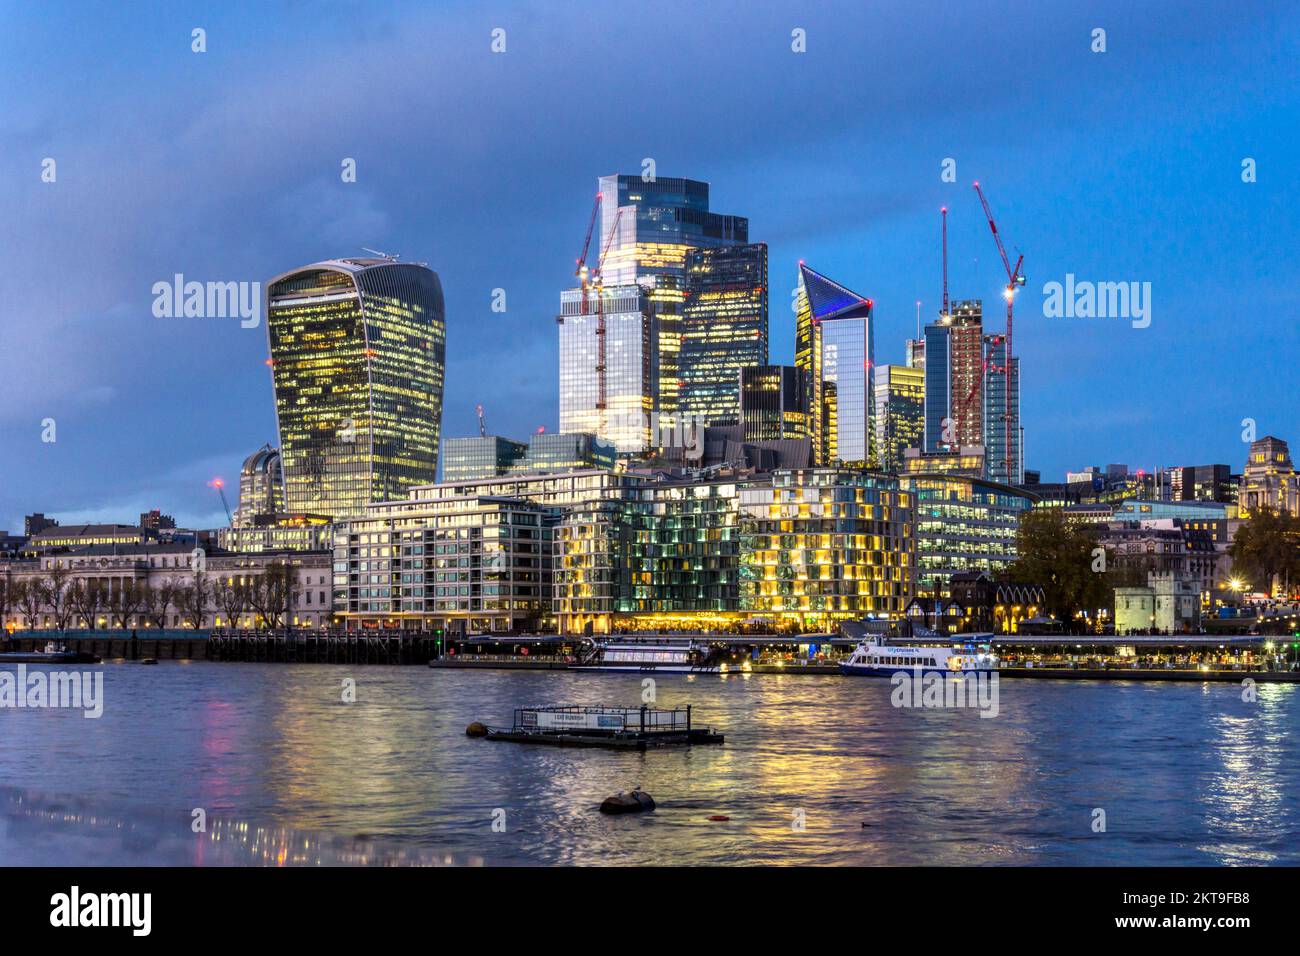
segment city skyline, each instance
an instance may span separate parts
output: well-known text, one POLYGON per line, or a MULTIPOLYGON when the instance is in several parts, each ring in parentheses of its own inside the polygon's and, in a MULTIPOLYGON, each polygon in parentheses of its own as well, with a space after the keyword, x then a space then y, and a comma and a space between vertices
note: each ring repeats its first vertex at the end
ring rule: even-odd
MULTIPOLYGON (((887 74, 856 96, 833 87, 835 58, 863 17, 848 9, 796 17, 764 11, 727 33, 706 13, 688 44, 743 49, 760 90, 790 84, 805 112, 764 122, 743 99, 693 105, 679 80, 669 83, 674 104, 691 112, 685 137, 664 117, 614 118, 602 143, 562 144, 569 123, 556 83, 532 94, 514 85, 554 43, 557 27, 503 14, 510 46, 495 60, 488 48, 490 25, 469 13, 437 15, 455 84, 487 83, 509 114, 437 161, 416 158, 431 139, 404 145, 381 125, 413 105, 442 103, 407 76, 417 62, 419 26, 396 34, 382 17, 354 55, 383 46, 393 60, 362 75, 399 82, 365 127, 373 142, 316 132, 277 143, 255 160, 250 138, 288 108, 304 76, 270 82, 263 103, 221 76, 260 55, 256 26, 284 16, 271 9, 241 25, 208 16, 209 53, 189 52, 190 22, 163 12, 146 40, 131 35, 129 13, 96 37, 70 40, 64 54, 82 63, 113 61, 95 44, 157 44, 174 32, 176 49, 137 74, 129 63, 101 66, 124 99, 160 68, 188 93, 150 93, 137 110, 101 102, 116 124, 81 112, 66 70, 44 92, 27 88, 33 58, 14 37, 69 31, 58 11, 40 23, 22 19, 7 41, 20 104, 6 122, 2 195, 17 212, 3 246, 11 263, 4 327, 7 345, 30 360, 10 372, 12 397, 0 419, 8 461, 0 488, 0 529, 39 509, 63 518, 116 520, 159 506, 190 527, 224 524, 210 477, 235 481, 241 462, 276 433, 263 330, 226 319, 158 318, 149 313, 151 284, 181 274, 203 281, 265 282, 285 269, 378 246, 430 264, 447 286, 448 361, 442 435, 475 435, 474 405, 484 403, 493 432, 517 438, 556 428, 554 292, 567 281, 589 207, 591 177, 635 172, 653 157, 658 175, 709 181, 712 208, 745 214, 751 241, 769 243, 771 363, 792 364, 794 315, 787 306, 800 258, 876 302, 876 363, 904 364, 904 339, 939 311, 938 205, 949 205, 952 297, 984 299, 988 329, 1001 330, 994 303, 1005 280, 969 181, 983 180, 1008 242, 1025 253, 1029 282, 1017 301, 1016 356, 1024 358, 1021 402, 1027 467, 1052 480, 1089 463, 1124 460, 1135 467, 1245 462, 1241 419, 1256 419, 1259 434, 1295 435, 1287 405, 1296 332, 1269 319, 1283 310, 1298 267, 1276 254, 1295 245, 1295 223, 1281 212, 1292 129, 1274 120, 1295 106, 1294 51, 1265 8, 1250 27, 1201 11, 1186 12, 1171 32, 1160 11, 1100 10, 1112 44, 1103 56, 1088 51, 1089 23, 1026 25, 1025 49, 1047 32, 1055 49, 1077 47, 1065 79, 1041 80, 1061 59, 1025 54, 1014 74, 1046 99, 1028 106, 1002 88, 1009 76, 978 77, 982 101, 1017 107, 1017 119, 959 117, 962 94, 934 80, 942 104, 909 116, 888 105, 898 92, 887 74), (1155 321, 1143 330, 1117 319, 1045 319, 1041 287, 1070 275, 1097 281, 1152 281, 1155 321), (558 123, 553 140, 487 163, 501 126, 558 123), (1122 119, 1126 89, 1148 87, 1152 73, 1167 73, 1165 114, 1122 119), (1195 116, 1184 100, 1223 84, 1229 78, 1212 115, 1195 116), (714 110, 755 119, 742 131, 704 131, 714 110), (132 147, 162 137, 186 146, 144 159, 132 147), (808 53, 789 52, 791 26, 808 29, 808 53), (526 193, 498 185, 523 168, 531 171, 526 193), (1259 182, 1240 182, 1242 157, 1259 160, 1259 182), (1200 151, 1197 129, 1218 129, 1217 148, 1200 151), (339 162, 355 156, 357 182, 340 181, 339 162), (42 158, 58 160, 58 180, 41 182, 42 158), (191 146, 212 136, 213 152, 198 162, 191 146), (836 119, 852 105, 877 123, 836 119), (956 158, 955 182, 941 182, 941 162, 956 158), (40 441, 45 418, 57 422, 57 442, 40 441), (507 294, 506 312, 491 311, 495 289, 507 294), (789 143, 816 130, 814 151, 789 143), (282 202, 265 201, 294 179, 282 202)), ((902 60, 923 59, 929 42, 891 12, 874 25, 902 60)), ((972 72, 996 65, 1008 42, 983 23, 971 12, 972 72)), ((286 46, 287 60, 305 70, 304 48, 344 40, 319 24, 303 47, 286 46)))

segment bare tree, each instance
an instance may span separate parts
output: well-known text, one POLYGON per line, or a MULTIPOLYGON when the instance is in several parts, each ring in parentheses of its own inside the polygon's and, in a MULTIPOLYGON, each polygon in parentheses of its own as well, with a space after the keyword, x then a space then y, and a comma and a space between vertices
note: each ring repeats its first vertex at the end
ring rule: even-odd
POLYGON ((163 629, 167 627, 168 610, 176 603, 179 584, 175 579, 165 579, 154 585, 146 584, 143 589, 142 605, 146 618, 158 628, 163 629))
POLYGON ((131 616, 141 611, 145 605, 147 587, 144 582, 131 578, 124 578, 119 581, 119 587, 111 591, 108 602, 108 608, 111 618, 120 628, 125 629, 131 616))
POLYGON ((293 581, 293 571, 290 566, 281 562, 272 562, 267 565, 262 574, 253 579, 249 588, 249 603, 271 629, 276 629, 282 626, 288 615, 293 581))
POLYGON ((231 628, 237 627, 240 616, 246 612, 250 606, 250 585, 239 579, 232 576, 223 580, 219 579, 214 583, 213 592, 215 602, 225 615, 231 628))
POLYGON ((12 576, 10 568, 6 566, 0 574, 0 629, 2 629, 11 610, 17 603, 17 597, 15 589, 18 583, 12 576))
POLYGON ((200 629, 208 604, 211 588, 203 573, 195 573, 190 581, 181 583, 178 588, 175 600, 176 607, 180 610, 182 616, 196 630, 200 629))
POLYGON ((107 604, 107 595, 101 580, 78 578, 68 587, 67 600, 73 612, 71 623, 75 623, 75 617, 81 617, 87 629, 94 629, 99 611, 107 604))
POLYGON ((56 564, 43 579, 39 579, 38 587, 42 594, 43 603, 49 610, 54 620, 55 627, 61 632, 66 630, 73 615, 73 609, 69 600, 69 593, 71 589, 70 574, 69 570, 56 564))
POLYGON ((17 591, 15 602, 22 612, 28 629, 38 628, 39 616, 44 605, 44 590, 37 579, 26 579, 16 583, 17 591))

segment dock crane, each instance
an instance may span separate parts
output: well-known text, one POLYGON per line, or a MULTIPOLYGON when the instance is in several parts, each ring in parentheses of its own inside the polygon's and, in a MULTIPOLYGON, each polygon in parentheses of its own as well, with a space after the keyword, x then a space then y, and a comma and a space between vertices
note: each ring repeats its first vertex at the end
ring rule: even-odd
POLYGON ((1003 414, 1004 428, 1005 478, 1009 484, 1013 479, 1014 459, 1012 455, 1010 401, 1011 395, 1013 311, 1014 297, 1019 288, 1025 285, 1026 279, 1022 271, 1023 255, 1019 256, 1013 268, 1006 252, 989 204, 977 180, 973 186, 979 198, 1007 275, 1008 282, 1003 294, 1007 304, 1007 315, 1005 336, 1004 365, 996 370, 1003 372, 1004 399, 1003 414))

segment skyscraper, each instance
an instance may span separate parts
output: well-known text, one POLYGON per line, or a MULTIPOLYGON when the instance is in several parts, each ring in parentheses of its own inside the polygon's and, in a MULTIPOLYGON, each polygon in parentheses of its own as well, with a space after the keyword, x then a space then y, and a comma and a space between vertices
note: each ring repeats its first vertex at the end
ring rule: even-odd
POLYGON ((680 417, 710 425, 734 425, 740 421, 739 373, 744 367, 768 364, 768 305, 767 246, 761 243, 711 249, 693 249, 686 254, 686 296, 681 327, 679 370, 681 385, 679 403, 680 417))
POLYGON ((924 370, 919 368, 886 364, 875 369, 875 402, 876 442, 881 470, 897 473, 902 470, 904 451, 908 448, 921 448, 924 434, 925 391, 924 370))
POLYGON ((445 365, 445 322, 442 290, 438 276, 425 266, 381 258, 332 259, 283 273, 268 282, 266 312, 287 510, 344 518, 363 514, 368 503, 403 498, 406 488, 436 480, 445 365))
POLYGON ((640 454, 650 447, 654 409, 654 320, 646 293, 636 284, 624 284, 587 292, 586 306, 581 288, 562 292, 559 325, 559 375, 560 431, 565 433, 588 432, 614 444, 619 453, 640 454))
POLYGON ((691 250, 748 244, 748 219, 709 211, 709 183, 685 179, 660 177, 647 182, 642 175, 610 175, 598 179, 601 198, 600 249, 608 249, 602 271, 605 287, 638 284, 645 290, 650 312, 655 317, 652 367, 654 408, 666 425, 676 420, 680 387, 679 358, 686 277, 686 254, 691 250))
POLYGON ((255 516, 283 512, 283 479, 280 453, 267 443, 246 459, 241 469, 238 506, 234 515, 233 528, 251 527, 255 516))
POLYGON ((983 412, 983 433, 985 450, 986 476, 989 480, 1017 486, 1023 482, 1023 434, 1020 422, 1020 358, 1012 356, 1010 372, 1010 389, 1007 388, 1005 337, 999 334, 987 336, 986 349, 983 412), (1010 449, 1006 447, 1009 435, 1010 449))
POLYGON ((949 315, 925 327, 923 352, 926 381, 925 400, 925 452, 934 452, 983 444, 984 349, 981 300, 952 301, 949 315))
POLYGON ((814 454, 819 465, 851 464, 874 467, 878 465, 874 444, 874 323, 870 301, 801 263, 797 302, 796 366, 804 369, 810 380, 809 406, 813 427, 814 454))
POLYGON ((744 441, 771 441, 785 439, 811 437, 811 425, 808 411, 806 377, 802 369, 790 366, 761 365, 741 369, 739 373, 740 417, 744 441))

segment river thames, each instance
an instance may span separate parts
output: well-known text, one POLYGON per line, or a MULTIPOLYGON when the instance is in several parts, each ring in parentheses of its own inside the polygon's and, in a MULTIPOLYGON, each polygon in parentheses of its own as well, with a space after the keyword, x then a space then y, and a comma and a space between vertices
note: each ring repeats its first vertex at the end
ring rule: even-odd
POLYGON ((639 706, 641 676, 565 672, 164 662, 153 668, 119 662, 104 664, 104 713, 92 720, 75 710, 0 710, 0 778, 14 806, 81 807, 80 819, 140 821, 153 838, 122 843, 0 814, 0 861, 16 864, 221 862, 198 851, 190 825, 196 807, 226 827, 281 828, 486 864, 1189 865, 1300 864, 1300 687, 1262 684, 1247 702, 1239 685, 1002 679, 997 717, 981 718, 976 710, 895 708, 889 680, 797 675, 659 676, 657 706, 694 705, 694 721, 725 733, 725 745, 635 752, 538 747, 466 738, 469 721, 508 726, 516 706, 576 703, 639 706), (608 818, 595 810, 603 797, 636 786, 649 791, 660 805, 653 813, 608 818), (344 702, 343 681, 356 680, 355 702, 344 702))

